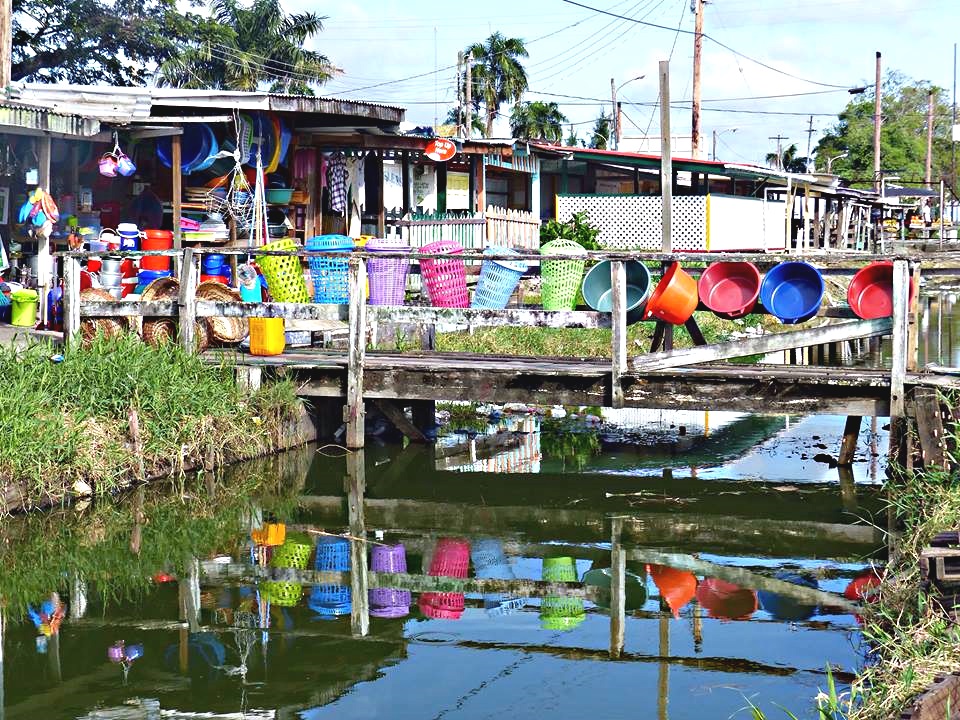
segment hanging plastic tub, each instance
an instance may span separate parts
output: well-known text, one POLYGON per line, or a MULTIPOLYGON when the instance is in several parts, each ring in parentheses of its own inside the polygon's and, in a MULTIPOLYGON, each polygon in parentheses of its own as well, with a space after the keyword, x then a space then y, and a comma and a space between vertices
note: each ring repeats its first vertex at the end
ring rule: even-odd
POLYGON ((692 316, 698 304, 697 281, 682 269, 679 262, 674 262, 663 275, 650 298, 645 311, 645 319, 651 319, 655 318, 676 325, 682 325, 692 316))
POLYGON ((319 615, 330 618, 350 614, 352 605, 351 588, 345 585, 321 584, 313 587, 308 599, 308 607, 319 615))
POLYGON ((750 617, 758 608, 758 600, 756 592, 716 578, 706 578, 697 586, 696 597, 698 602, 707 610, 710 617, 719 619, 736 620, 744 620, 750 617))
POLYGON ((543 309, 552 311, 571 310, 575 308, 577 293, 583 276, 586 259, 586 250, 579 244, 569 239, 559 238, 541 246, 540 251, 541 255, 567 255, 579 259, 543 261, 541 265, 541 300, 543 309))
POLYGON ((279 607, 293 607, 297 605, 302 596, 302 587, 299 583, 274 581, 264 581, 260 587, 263 599, 279 607))
POLYGON ((20 327, 35 327, 37 319, 37 304, 39 295, 35 290, 29 289, 23 289, 12 292, 10 296, 11 304, 11 324, 20 327))
MULTIPOLYGON (((397 588, 373 588, 368 591, 368 595, 371 615, 376 617, 393 618, 403 617, 409 614, 409 609, 412 602, 412 596, 410 591, 397 588)), ((375 545, 371 551, 371 571, 378 573, 407 573, 406 551, 403 544, 399 543, 395 545, 375 545)))
POLYGON ((577 573, 575 561, 573 557, 565 556, 560 557, 544 558, 542 562, 542 580, 550 582, 575 582, 577 579, 577 573))
POLYGON ((700 301, 718 317, 729 319, 740 318, 751 312, 755 306, 759 295, 761 276, 755 265, 749 262, 722 262, 709 265, 699 279, 698 288, 700 301))
MULTIPOLYGON (((347 259, 342 260, 328 257, 310 257, 309 262, 314 291, 314 302, 322 304, 347 304, 349 300, 349 263, 347 259)), ((323 235, 310 238, 306 241, 306 249, 312 251, 323 251, 349 254, 353 250, 354 241, 345 235, 323 235)))
POLYGON ((540 617, 542 630, 569 631, 581 624, 586 618, 585 602, 582 598, 559 596, 545 596, 541 602, 540 617))
MULTIPOLYGON (((877 261, 869 264, 859 270, 853 277, 848 288, 847 297, 848 304, 857 316, 863 319, 873 319, 889 317, 893 314, 893 261, 877 261)), ((912 279, 909 287, 912 292, 912 279)))
MULTIPOLYGON (((268 288, 274 301, 279 302, 308 303, 310 299, 305 281, 300 258, 296 256, 257 256, 256 261, 267 283, 268 288)), ((266 244, 261 247, 260 251, 297 251, 299 247, 293 238, 284 238, 266 244)))
POLYGON ((819 310, 825 289, 822 277, 817 269, 805 262, 789 261, 778 264, 765 275, 760 291, 760 300, 766 310, 786 324, 795 324, 804 322, 816 316, 819 310))
MULTIPOLYGON (((629 325, 644 319, 645 308, 650 292, 652 283, 649 271, 643 263, 632 260, 625 262, 626 282, 626 318, 629 325)), ((593 310, 600 312, 613 312, 613 295, 611 281, 611 261, 604 260, 590 268, 583 280, 582 289, 584 300, 593 310)))
POLYGON ((465 597, 463 593, 431 592, 424 592, 418 600, 418 607, 427 618, 457 620, 462 616, 465 608, 465 597))
MULTIPOLYGON (((399 306, 404 304, 408 272, 410 264, 408 258, 387 258, 369 257, 366 263, 369 287, 369 304, 374 305, 399 306)), ((410 248, 408 244, 399 238, 371 238, 364 243, 364 250, 371 252, 409 252, 410 248)))
MULTIPOLYGON (((504 309, 507 305, 523 274, 528 268, 527 263, 521 260, 484 260, 481 267, 481 272, 471 305, 472 308, 504 309)), ((497 246, 490 246, 484 250, 484 255, 500 255, 515 256, 519 254, 509 248, 497 246)))
MULTIPOLYGON (((471 559, 474 569, 474 573, 477 578, 507 580, 514 579, 515 575, 509 563, 500 540, 489 538, 476 540, 471 546, 471 559)), ((484 607, 488 615, 505 615, 520 609, 526 604, 526 599, 513 597, 502 593, 487 593, 483 595, 484 607)))
MULTIPOLYGON (((189 174, 207 160, 208 156, 216 153, 215 149, 211 154, 211 147, 216 144, 212 131, 205 123, 185 123, 183 127, 183 132, 181 136, 181 171, 185 174, 189 174)), ((157 154, 162 164, 168 168, 172 168, 172 140, 169 136, 157 140, 157 154)))
MULTIPOLYGON (((763 610, 779 620, 791 622, 798 622, 810 619, 816 612, 818 604, 809 604, 774 592, 761 590, 757 592, 759 605, 763 610)), ((789 571, 780 571, 774 574, 775 579, 815 590, 819 589, 817 579, 789 571)))
MULTIPOLYGON (((420 260, 421 273, 431 305, 437 307, 466 308, 470 306, 469 294, 466 283, 464 260, 457 257, 428 259, 420 260)), ((420 252, 424 254, 439 254, 443 253, 456 254, 462 253, 464 249, 458 242, 442 240, 422 246, 420 252)))

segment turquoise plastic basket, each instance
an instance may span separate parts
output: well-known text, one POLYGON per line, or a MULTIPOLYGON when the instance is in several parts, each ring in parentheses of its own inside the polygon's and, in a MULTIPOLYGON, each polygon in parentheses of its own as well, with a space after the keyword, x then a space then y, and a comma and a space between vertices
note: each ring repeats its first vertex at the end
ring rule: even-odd
MULTIPOLYGON (((347 304, 349 300, 349 260, 324 257, 310 257, 309 262, 314 289, 314 302, 320 304, 347 304)), ((351 238, 341 235, 323 235, 310 238, 306 241, 305 248, 312 251, 342 252, 348 254, 354 249, 354 242, 351 238)))
MULTIPOLYGON (((527 264, 521 260, 483 260, 479 281, 471 304, 472 308, 505 309, 520 279, 527 268, 527 264)), ((484 250, 484 255, 518 255, 511 248, 491 246, 484 250)))

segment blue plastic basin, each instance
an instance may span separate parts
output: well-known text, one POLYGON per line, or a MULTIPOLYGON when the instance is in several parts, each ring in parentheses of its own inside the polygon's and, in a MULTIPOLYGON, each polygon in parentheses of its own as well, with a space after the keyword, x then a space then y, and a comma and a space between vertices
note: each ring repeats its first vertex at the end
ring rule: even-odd
POLYGON ((760 300, 766 310, 786 324, 795 324, 807 321, 818 313, 824 292, 824 283, 820 272, 808 263, 795 261, 779 263, 765 275, 760 290, 760 300))

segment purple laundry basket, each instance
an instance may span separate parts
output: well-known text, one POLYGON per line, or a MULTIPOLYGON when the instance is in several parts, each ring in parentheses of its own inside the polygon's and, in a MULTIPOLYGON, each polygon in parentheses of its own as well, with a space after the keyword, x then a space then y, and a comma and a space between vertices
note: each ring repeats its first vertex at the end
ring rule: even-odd
MULTIPOLYGON (((369 305, 389 305, 396 306, 404 304, 407 279, 410 263, 408 258, 382 258, 370 257, 366 262, 369 284, 369 305)), ((370 252, 409 252, 410 246, 400 238, 374 238, 367 241, 363 249, 370 252)))
MULTIPOLYGON (((375 617, 390 618, 396 618, 408 615, 412 601, 411 591, 393 588, 376 588, 369 590, 370 614, 375 617)), ((372 572, 395 573, 406 573, 407 567, 405 549, 403 544, 399 543, 395 545, 375 545, 371 552, 371 568, 372 572)))

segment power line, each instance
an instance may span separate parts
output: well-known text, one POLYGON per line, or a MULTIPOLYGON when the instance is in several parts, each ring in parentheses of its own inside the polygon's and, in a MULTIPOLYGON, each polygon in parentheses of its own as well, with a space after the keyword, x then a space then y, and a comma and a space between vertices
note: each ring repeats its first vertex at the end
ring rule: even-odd
MULTIPOLYGON (((772 71, 797 80, 826 87, 841 88, 848 88, 850 85, 838 85, 807 79, 777 68, 757 59, 740 52, 705 33, 700 36, 724 48, 738 56, 772 71)), ((693 31, 679 29, 622 16, 605 10, 580 3, 573 0, 561 0, 562 2, 573 5, 599 13, 616 17, 650 27, 684 34, 695 35, 693 31)))

